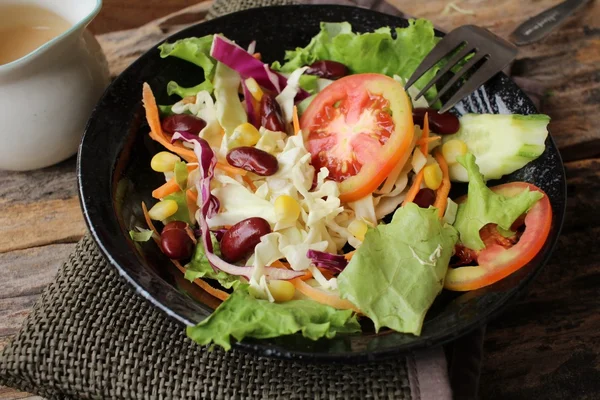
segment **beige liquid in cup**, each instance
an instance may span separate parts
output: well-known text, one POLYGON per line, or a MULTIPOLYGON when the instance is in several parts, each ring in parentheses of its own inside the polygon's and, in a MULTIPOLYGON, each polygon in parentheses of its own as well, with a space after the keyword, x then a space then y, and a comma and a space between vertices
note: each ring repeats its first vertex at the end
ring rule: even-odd
POLYGON ((0 65, 6 64, 16 60, 30 53, 39 47, 68 30, 72 25, 62 17, 51 11, 41 7, 33 5, 4 5, 0 4, 0 65))

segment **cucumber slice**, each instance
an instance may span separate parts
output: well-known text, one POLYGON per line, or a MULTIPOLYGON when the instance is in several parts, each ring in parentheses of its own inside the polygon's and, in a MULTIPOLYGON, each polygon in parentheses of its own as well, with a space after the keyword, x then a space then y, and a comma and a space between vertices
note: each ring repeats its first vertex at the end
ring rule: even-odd
MULTIPOLYGON (((452 139, 460 139, 467 145, 468 151, 475 155, 477 164, 486 180, 499 178, 517 170, 539 157, 545 151, 545 143, 548 133, 547 127, 550 120, 549 116, 541 114, 527 115, 481 114, 466 114, 460 118, 460 130, 455 134, 443 136, 444 143, 452 139)), ((454 181, 468 182, 468 173, 459 163, 449 165, 450 178, 454 181)))

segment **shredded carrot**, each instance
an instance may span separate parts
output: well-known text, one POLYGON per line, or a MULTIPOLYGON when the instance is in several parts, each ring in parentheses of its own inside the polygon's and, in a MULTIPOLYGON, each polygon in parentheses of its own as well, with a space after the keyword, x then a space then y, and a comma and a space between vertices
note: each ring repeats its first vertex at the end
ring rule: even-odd
POLYGON ((425 144, 429 144, 430 143, 435 142, 441 139, 441 136, 430 136, 430 137, 422 139, 420 139, 417 141, 417 145, 421 146, 425 144))
POLYGON ((293 111, 293 122, 294 134, 297 135, 300 131, 300 127, 298 113, 297 108, 294 104, 293 111))
MULTIPOLYGON (((223 301, 225 301, 229 296, 229 294, 221 290, 214 288, 209 284, 205 281, 199 278, 194 280, 194 283, 201 287, 201 288, 214 297, 223 301)), ((174 265, 183 273, 185 274, 185 268, 176 260, 171 260, 174 265)))
POLYGON ((245 176, 247 173, 247 171, 243 169, 231 166, 231 165, 218 161, 216 165, 216 168, 218 168, 231 175, 238 175, 245 176))
POLYGON ((195 214, 199 207, 198 207, 197 203, 198 199, 198 195, 196 191, 191 189, 187 189, 189 190, 186 190, 186 200, 188 207, 191 219, 193 220, 195 219, 191 217, 195 215, 195 214))
POLYGON ((420 149, 422 153, 425 157, 427 157, 429 150, 429 145, 428 147, 429 142, 427 140, 429 137, 429 128, 428 115, 429 114, 425 113, 422 134, 420 141, 422 142, 420 145, 420 149))
POLYGON ((253 182, 247 175, 242 177, 243 180, 253 192, 255 192, 257 188, 256 187, 253 183, 253 182))
MULTIPOLYGON (((277 268, 292 269, 289 263, 280 261, 281 260, 276 260, 270 265, 273 267, 277 268)), ((306 270, 303 276, 300 276, 299 279, 303 280, 307 280, 313 278, 312 273, 308 270, 306 270)))
POLYGON ((424 173, 424 169, 421 169, 417 175, 416 175, 404 201, 403 200, 402 206, 404 206, 408 203, 413 201, 418 193, 419 192, 424 173))
POLYGON ((297 278, 290 281, 296 288, 299 292, 316 301, 322 304, 328 305, 337 309, 350 309, 360 314, 360 310, 353 304, 347 300, 341 298, 334 294, 329 294, 321 290, 314 288, 301 279, 297 278))
POLYGON ((255 53, 252 55, 255 59, 260 60, 262 59, 261 53, 257 53, 259 52, 255 53))
POLYGON ((290 269, 290 267, 288 263, 285 263, 279 260, 275 260, 272 264, 271 262, 271 266, 277 268, 290 269))
POLYGON ((194 202, 192 203, 197 204, 198 197, 198 193, 196 191, 189 189, 188 189, 186 194, 189 202, 194 202))
POLYGON ((225 301, 229 296, 229 294, 221 290, 214 288, 209 284, 205 281, 199 278, 198 278, 194 280, 195 285, 196 284, 206 291, 206 292, 220 300, 225 301))
POLYGON ((447 163, 445 159, 440 151, 435 151, 434 156, 440 167, 443 176, 442 183, 436 192, 436 197, 434 205, 438 210, 438 212, 441 219, 444 216, 447 204, 447 201, 451 186, 449 175, 449 171, 447 163))
POLYGON ((344 256, 347 261, 350 261, 354 255, 356 251, 357 250, 354 250, 344 254, 344 256))
POLYGON ((146 112, 146 118, 151 130, 150 135, 151 138, 159 143, 169 150, 179 155, 187 161, 190 162, 197 162, 197 158, 192 150, 188 149, 181 145, 178 146, 171 144, 169 139, 165 135, 161 126, 158 107, 157 107, 155 98, 150 87, 147 83, 144 83, 143 88, 143 102, 146 112))
POLYGON ((167 196, 180 190, 180 188, 176 181, 174 177, 173 177, 164 184, 152 192, 152 197, 153 197, 157 199, 161 199, 167 196))

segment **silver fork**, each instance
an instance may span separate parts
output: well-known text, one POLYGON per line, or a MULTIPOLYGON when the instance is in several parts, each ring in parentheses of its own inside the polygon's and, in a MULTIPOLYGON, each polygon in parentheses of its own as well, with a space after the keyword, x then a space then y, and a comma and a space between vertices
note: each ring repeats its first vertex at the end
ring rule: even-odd
MULTIPOLYGON (((453 30, 443 38, 421 63, 407 82, 405 88, 409 88, 427 71, 454 51, 457 51, 440 70, 432 80, 420 91, 415 100, 419 98, 445 74, 466 56, 473 52, 472 58, 451 78, 430 103, 434 103, 443 95, 478 62, 485 59, 476 71, 442 107, 439 112, 444 113, 465 97, 476 90, 484 83, 503 69, 516 57, 517 49, 513 44, 495 35, 486 29, 472 25, 466 25, 453 30)), ((567 0, 531 18, 519 26, 511 35, 511 39, 518 45, 526 45, 540 40, 562 24, 566 19, 584 6, 590 0, 567 0)))
POLYGON ((465 97, 476 90, 484 83, 503 69, 516 57, 518 50, 515 45, 495 35, 486 29, 473 25, 466 25, 455 29, 446 35, 425 58, 414 72, 405 85, 406 90, 413 85, 419 78, 451 53, 455 52, 438 72, 432 80, 427 83, 414 99, 419 99, 451 69, 468 55, 472 53, 472 57, 460 68, 429 103, 433 104, 443 95, 477 63, 482 61, 482 63, 460 88, 440 109, 438 113, 444 113, 465 97))

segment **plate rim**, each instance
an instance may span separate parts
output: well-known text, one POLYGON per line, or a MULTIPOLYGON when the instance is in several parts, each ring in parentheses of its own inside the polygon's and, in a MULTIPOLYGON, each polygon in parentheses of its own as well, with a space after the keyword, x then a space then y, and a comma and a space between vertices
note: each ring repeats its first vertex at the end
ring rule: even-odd
MULTIPOLYGON (((551 257, 556 247, 564 223, 567 200, 567 185, 564 164, 551 132, 548 136, 550 146, 556 153, 562 172, 561 191, 564 195, 562 210, 555 210, 555 215, 560 215, 560 220, 555 222, 556 235, 549 244, 544 244, 549 248, 539 261, 533 271, 521 280, 518 285, 519 292, 507 296, 492 309, 487 310, 482 316, 451 333, 435 336, 430 340, 436 344, 426 342, 405 344, 378 350, 347 351, 342 353, 309 352, 294 350, 287 350, 268 342, 252 339, 232 343, 232 348, 275 358, 300 361, 321 362, 362 362, 383 360, 415 350, 443 345, 469 333, 503 313, 506 308, 529 288, 531 283, 543 269, 551 257)), ((78 150, 76 168, 78 198, 86 225, 95 243, 103 256, 114 269, 133 287, 135 291, 168 316, 185 325, 195 325, 192 321, 178 314, 153 296, 123 267, 106 246, 94 223, 86 196, 86 184, 83 180, 86 167, 82 155, 86 150, 86 139, 91 133, 92 123, 101 111, 102 105, 116 84, 127 76, 128 72, 135 69, 144 62, 161 43, 172 40, 196 29, 201 26, 220 22, 239 15, 260 13, 263 9, 296 9, 300 8, 313 9, 349 9, 353 11, 373 14, 406 22, 410 19, 405 14, 398 16, 382 13, 378 11, 351 6, 331 4, 324 5, 316 4, 299 4, 262 7, 243 10, 192 25, 176 32, 152 46, 123 71, 117 77, 109 86, 99 100, 88 120, 78 150)), ((532 105, 531 99, 508 75, 500 74, 521 93, 532 105)), ((116 179, 114 168, 117 163, 118 158, 113 161, 110 186, 113 187, 116 179)), ((444 32, 436 28, 436 35, 444 35, 444 32)), ((116 214, 114 204, 110 203, 110 209, 116 214)), ((113 192, 109 196, 114 199, 113 192)))

